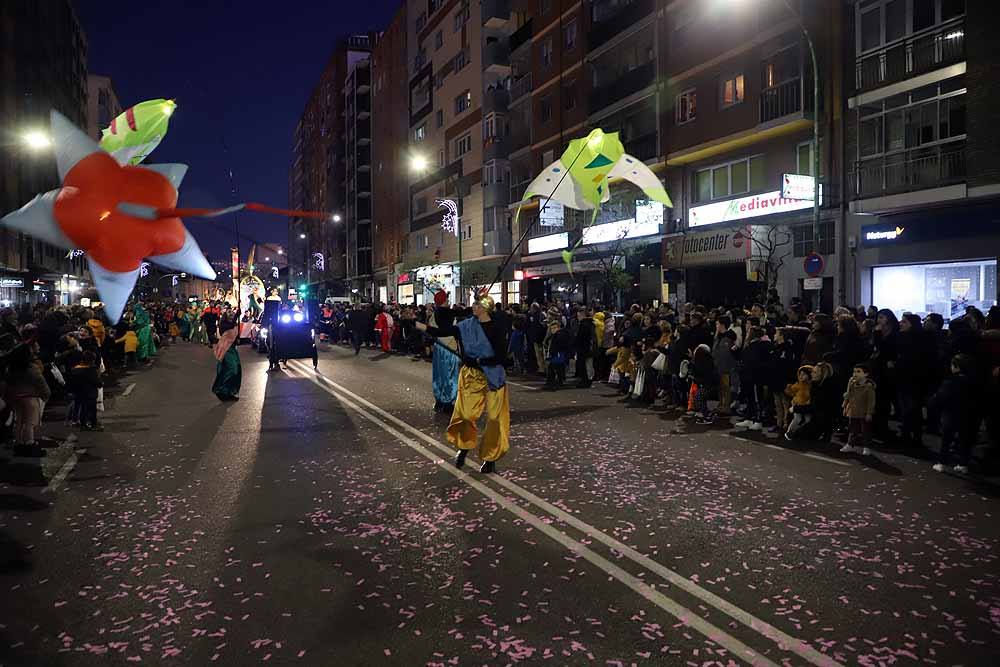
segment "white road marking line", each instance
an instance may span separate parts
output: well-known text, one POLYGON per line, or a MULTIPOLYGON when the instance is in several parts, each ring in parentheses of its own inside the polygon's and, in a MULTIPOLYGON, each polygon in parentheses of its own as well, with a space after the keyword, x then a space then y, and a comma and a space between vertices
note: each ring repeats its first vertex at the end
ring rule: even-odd
MULTIPOLYGON (((781 650, 790 651, 817 667, 842 667, 840 663, 814 649, 804 641, 795 638, 703 588, 679 574, 622 543, 501 476, 495 475, 492 480, 535 506, 614 550, 697 598, 710 605, 777 644, 781 650)), ((396 435, 398 431, 357 407, 348 397, 447 454, 449 459, 454 450, 319 373, 314 374, 301 370, 301 376, 313 382, 369 419, 396 435)), ((630 582, 615 575, 611 570, 604 570, 655 603, 644 591, 636 589, 630 582)), ((419 445, 402 436, 398 436, 412 448, 417 449, 419 445)), ((459 477, 468 483, 483 486, 459 472, 459 477)), ((496 494, 486 486, 480 491, 492 498, 496 494)), ((556 531, 559 537, 575 543, 572 539, 556 531)), ((458 474, 458 471, 445 462, 445 467, 458 474)), ((582 544, 575 551, 584 555, 582 544)), ((525 513, 536 521, 541 521, 533 515, 525 513)), ((706 635, 718 642, 717 637, 706 635)), ((548 528, 548 524, 540 523, 548 528)))
POLYGON ((507 378, 506 383, 511 385, 531 390, 540 390, 543 388, 541 387, 528 385, 512 381, 507 378))
MULTIPOLYGON (((58 471, 53 477, 43 491, 43 493, 52 493, 58 490, 78 462, 78 453, 73 445, 77 439, 76 434, 70 434, 58 449, 62 449, 69 445, 72 449, 70 455, 58 471)), ((86 450, 81 451, 83 454, 86 450)))
POLYGON ((805 453, 797 452, 802 456, 842 466, 850 467, 851 464, 848 462, 835 459, 821 455, 810 453, 805 453))
POLYGON ((135 388, 136 384, 134 383, 130 383, 130 384, 126 386, 121 395, 123 397, 125 397, 129 395, 135 388))
POLYGON ((711 640, 727 649, 735 656, 751 665, 766 667, 778 667, 777 664, 721 629, 704 620, 696 613, 684 607, 640 579, 616 565, 578 541, 561 532, 554 527, 454 466, 450 460, 445 460, 412 438, 406 435, 346 396, 349 395, 367 404, 365 400, 348 392, 341 393, 324 384, 321 379, 312 376, 298 368, 294 376, 309 380, 369 421, 379 426, 402 442, 501 507, 515 515, 571 552, 579 555, 638 594, 711 640))

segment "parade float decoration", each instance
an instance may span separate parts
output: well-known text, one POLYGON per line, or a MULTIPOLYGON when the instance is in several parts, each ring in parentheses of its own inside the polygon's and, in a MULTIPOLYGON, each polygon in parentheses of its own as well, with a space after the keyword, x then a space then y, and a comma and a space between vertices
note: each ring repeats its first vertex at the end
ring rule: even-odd
MULTIPOLYGON (((626 153, 617 133, 606 133, 600 129, 594 129, 588 136, 572 140, 560 158, 546 167, 528 186, 522 198, 522 202, 535 197, 546 198, 541 207, 552 201, 577 210, 593 210, 590 225, 594 223, 602 203, 610 200, 610 179, 623 179, 640 187, 648 198, 667 207, 672 207, 671 201, 661 181, 641 160, 626 153)), ((582 236, 571 249, 562 251, 563 259, 572 272, 572 256, 584 240, 582 236)), ((515 223, 520 214, 520 206, 515 217, 515 223)))
POLYGON ((138 277, 143 260, 147 259, 168 269, 212 280, 217 276, 181 219, 186 216, 217 217, 237 210, 250 210, 297 217, 330 218, 328 213, 279 209, 251 202, 240 203, 223 209, 177 208, 178 189, 187 171, 186 164, 168 164, 137 166, 122 165, 85 133, 56 111, 51 111, 51 138, 62 187, 39 195, 20 209, 0 218, 0 223, 60 248, 85 251, 95 284, 111 321, 118 322, 138 277))
POLYGON ((122 165, 138 165, 158 146, 167 132, 170 118, 177 106, 173 100, 155 99, 142 102, 131 107, 115 118, 107 128, 103 129, 100 147, 109 153, 122 165))

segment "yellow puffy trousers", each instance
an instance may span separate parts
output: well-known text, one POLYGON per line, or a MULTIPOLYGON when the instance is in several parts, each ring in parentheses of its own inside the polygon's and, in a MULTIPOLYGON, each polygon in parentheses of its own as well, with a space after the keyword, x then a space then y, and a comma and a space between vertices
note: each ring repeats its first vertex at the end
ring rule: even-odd
POLYGON ((453 412, 447 431, 447 439, 458 449, 468 450, 476 447, 478 433, 476 423, 485 408, 487 415, 486 426, 478 450, 479 458, 484 461, 498 461, 509 449, 510 412, 509 408, 508 389, 506 385, 496 391, 490 391, 485 374, 481 370, 463 366, 460 371, 458 382, 458 393, 453 412))

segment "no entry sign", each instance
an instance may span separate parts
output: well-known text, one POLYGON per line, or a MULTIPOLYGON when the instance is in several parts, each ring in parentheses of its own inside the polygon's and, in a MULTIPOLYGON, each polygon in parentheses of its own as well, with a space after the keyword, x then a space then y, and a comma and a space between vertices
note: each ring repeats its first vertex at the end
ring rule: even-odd
POLYGON ((812 277, 817 277, 823 273, 825 266, 825 260, 820 254, 814 252, 810 253, 804 258, 803 267, 806 274, 812 277))

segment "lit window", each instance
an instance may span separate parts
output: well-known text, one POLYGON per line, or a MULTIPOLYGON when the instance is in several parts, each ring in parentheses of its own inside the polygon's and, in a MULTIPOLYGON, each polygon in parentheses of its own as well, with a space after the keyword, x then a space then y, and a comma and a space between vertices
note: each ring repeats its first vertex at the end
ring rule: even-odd
POLYGON ((721 105, 723 108, 732 106, 740 103, 744 101, 744 76, 741 74, 725 79, 721 83, 721 105))
POLYGON ((695 120, 696 116, 697 97, 696 90, 690 89, 678 95, 676 99, 675 110, 675 120, 678 125, 684 124, 695 120))
POLYGON ((471 106, 471 91, 467 90, 455 98, 455 111, 456 115, 468 110, 471 106))

